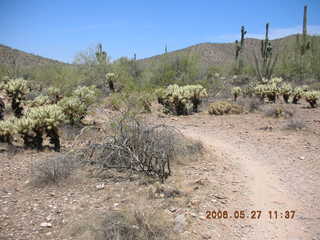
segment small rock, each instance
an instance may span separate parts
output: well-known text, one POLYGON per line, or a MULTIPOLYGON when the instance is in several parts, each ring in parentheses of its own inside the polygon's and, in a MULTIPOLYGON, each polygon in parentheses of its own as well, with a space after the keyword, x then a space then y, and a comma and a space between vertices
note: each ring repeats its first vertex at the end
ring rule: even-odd
POLYGON ((172 213, 177 211, 177 208, 172 207, 168 210, 171 212, 172 212, 172 213))
POLYGON ((304 160, 306 158, 302 156, 299 157, 300 160, 304 160))
POLYGON ((40 224, 41 227, 45 227, 50 228, 52 227, 52 224, 48 222, 44 222, 40 224))
POLYGON ((103 183, 96 185, 96 189, 99 190, 100 190, 104 189, 105 185, 106 184, 103 183))
POLYGON ((186 219, 184 215, 185 214, 180 214, 182 215, 178 215, 175 219, 175 222, 174 231, 179 232, 181 233, 186 225, 186 219))

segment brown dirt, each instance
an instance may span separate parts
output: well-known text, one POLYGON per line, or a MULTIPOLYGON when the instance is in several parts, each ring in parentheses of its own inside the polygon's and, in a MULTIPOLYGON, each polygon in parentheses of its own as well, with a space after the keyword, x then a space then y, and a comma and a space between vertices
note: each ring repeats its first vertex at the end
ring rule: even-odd
MULTIPOLYGON (((262 211, 261 219, 247 221, 248 232, 243 235, 247 239, 262 239, 320 239, 319 225, 320 221, 320 177, 319 173, 320 167, 319 161, 320 145, 320 111, 296 106, 295 109, 297 118, 304 119, 306 124, 306 129, 302 131, 291 131, 283 129, 288 120, 267 118, 260 114, 217 116, 210 116, 203 114, 185 117, 176 121, 172 121, 174 125, 180 128, 185 135, 201 141, 214 150, 216 154, 235 167, 239 177, 238 181, 243 182, 245 186, 241 196, 223 209, 231 212, 242 207, 247 212, 258 210, 262 211), (270 220, 267 212, 270 210, 284 213, 287 210, 295 210, 296 214, 293 220, 282 218, 270 220)), ((227 178, 234 178, 234 172, 230 171, 227 178)))
MULTIPOLYGON (((151 120, 175 126, 181 130, 185 136, 204 142, 206 149, 202 155, 186 156, 179 159, 173 166, 174 174, 168 180, 164 187, 179 189, 182 194, 176 198, 150 197, 150 191, 155 185, 144 184, 146 180, 131 180, 103 179, 92 176, 92 169, 83 168, 77 171, 68 179, 56 185, 50 185, 43 187, 35 187, 30 182, 32 162, 55 154, 47 152, 39 153, 31 151, 25 151, 10 155, 3 151, 0 154, 0 239, 31 239, 95 239, 94 233, 99 230, 99 222, 108 210, 121 210, 126 209, 160 213, 163 219, 158 219, 172 224, 176 231, 172 233, 177 239, 240 239, 309 239, 316 240, 320 239, 320 190, 319 160, 320 148, 320 109, 309 109, 294 105, 296 117, 305 120, 306 129, 300 131, 284 130, 286 119, 267 118, 261 113, 221 116, 211 116, 206 113, 201 113, 185 117, 168 117, 148 116, 151 120), (235 210, 244 210, 247 215, 253 210, 262 210, 261 219, 206 219, 206 211, 225 210, 232 215, 235 210), (294 219, 275 219, 269 220, 267 210, 282 212, 289 210, 296 210, 294 219), (181 227, 175 228, 179 217, 185 220, 181 227), (44 221, 52 224, 52 228, 40 227, 44 221), (102 190, 97 190, 96 185, 102 182, 106 185, 102 190)), ((99 139, 99 133, 93 131, 78 139, 77 145, 85 145, 94 139, 99 139)), ((72 138, 63 141, 64 150, 75 146, 72 138)))

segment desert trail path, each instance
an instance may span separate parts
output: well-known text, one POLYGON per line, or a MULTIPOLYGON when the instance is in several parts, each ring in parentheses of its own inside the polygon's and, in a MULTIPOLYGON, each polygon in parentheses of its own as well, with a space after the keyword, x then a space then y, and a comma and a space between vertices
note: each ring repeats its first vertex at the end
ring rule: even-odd
MULTIPOLYGON (((239 133, 239 128, 218 128, 209 126, 204 122, 194 122, 173 123, 186 136, 200 141, 219 158, 227 159, 231 164, 237 166, 238 171, 237 176, 240 176, 240 181, 244 182, 246 190, 239 199, 229 204, 227 210, 231 213, 235 210, 244 210, 247 214, 254 210, 261 210, 262 212, 260 219, 252 219, 236 220, 245 222, 248 230, 239 237, 234 239, 250 239, 309 240, 316 240, 320 239, 320 210, 319 197, 320 193, 319 176, 313 176, 306 170, 297 167, 288 156, 288 150, 280 144, 268 144, 268 141, 261 143, 261 136, 263 140, 264 134, 256 136, 248 131, 244 131, 245 135, 239 133), (286 219, 283 214, 288 210, 295 210, 295 215, 293 219, 286 219), (278 211, 278 219, 270 219, 268 211, 278 211)), ((296 153, 297 149, 289 153, 293 156, 302 152, 296 153)), ((226 177, 232 178, 233 172, 230 171, 226 177)), ((267 133, 265 136, 270 138, 275 137, 267 133)))

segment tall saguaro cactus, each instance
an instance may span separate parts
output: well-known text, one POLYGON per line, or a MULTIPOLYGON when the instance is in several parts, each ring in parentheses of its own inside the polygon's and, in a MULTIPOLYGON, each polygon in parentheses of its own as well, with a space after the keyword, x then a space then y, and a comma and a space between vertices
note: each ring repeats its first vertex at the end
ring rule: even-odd
POLYGON ((235 42, 236 47, 235 58, 237 66, 237 71, 240 73, 243 66, 243 59, 241 59, 241 56, 245 46, 245 36, 247 33, 244 26, 242 26, 241 29, 241 36, 240 43, 237 39, 235 42))
POLYGON ((306 52, 306 51, 310 49, 311 45, 310 41, 308 41, 307 36, 308 38, 307 34, 308 36, 307 29, 307 6, 308 5, 304 6, 304 10, 303 23, 303 29, 302 38, 301 53, 302 57, 306 52))
POLYGON ((296 39, 296 43, 299 56, 299 67, 300 81, 302 81, 303 80, 306 68, 305 64, 305 59, 304 59, 306 54, 311 48, 311 43, 308 39, 307 24, 307 11, 308 9, 306 4, 304 7, 303 19, 302 36, 298 35, 297 35, 296 39), (302 39, 299 38, 301 37, 302 39))
POLYGON ((268 60, 272 55, 272 45, 269 39, 269 23, 267 23, 266 26, 265 39, 261 41, 261 55, 263 59, 263 66, 266 66, 267 62, 268 64, 268 60))
POLYGON ((272 74, 276 63, 278 59, 278 52, 274 57, 273 54, 273 50, 271 42, 269 39, 269 23, 266 24, 265 33, 265 39, 261 41, 261 45, 260 52, 261 58, 260 62, 256 54, 254 54, 255 60, 255 65, 258 78, 260 82, 271 79, 272 74))
POLYGON ((107 56, 106 52, 102 50, 102 44, 98 44, 97 46, 96 53, 96 57, 99 64, 106 64, 107 62, 107 56))

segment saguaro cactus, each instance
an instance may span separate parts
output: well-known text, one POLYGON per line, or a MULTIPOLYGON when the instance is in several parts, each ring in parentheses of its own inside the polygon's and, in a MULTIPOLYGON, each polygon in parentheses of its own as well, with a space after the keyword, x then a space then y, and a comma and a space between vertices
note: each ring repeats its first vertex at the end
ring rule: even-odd
POLYGON ((308 42, 307 35, 307 5, 305 5, 304 8, 303 25, 302 43, 301 48, 301 55, 303 56, 306 52, 306 51, 310 49, 311 46, 309 45, 311 44, 309 40, 308 42))
POLYGON ((270 80, 276 63, 278 59, 278 52, 274 57, 273 54, 273 48, 270 40, 269 39, 269 23, 267 23, 266 26, 265 39, 261 40, 261 44, 260 53, 262 60, 260 64, 257 55, 254 55, 255 59, 256 70, 259 81, 262 83, 266 80, 270 80))
POLYGON ((97 60, 99 64, 106 64, 107 60, 107 56, 106 52, 102 50, 102 44, 98 44, 97 46, 96 55, 97 60))
POLYGON ((297 33, 296 40, 296 52, 298 53, 299 59, 298 57, 299 61, 298 63, 299 65, 299 70, 300 80, 303 80, 306 67, 305 64, 304 57, 307 52, 311 49, 311 43, 308 39, 307 26, 307 5, 305 5, 304 8, 303 19, 302 36, 301 36, 298 34, 297 33))
POLYGON ((237 39, 235 42, 236 47, 235 58, 237 66, 238 73, 239 71, 240 73, 243 66, 243 60, 241 59, 241 55, 244 49, 245 41, 245 36, 247 33, 244 26, 242 26, 241 29, 241 36, 240 43, 237 39))

